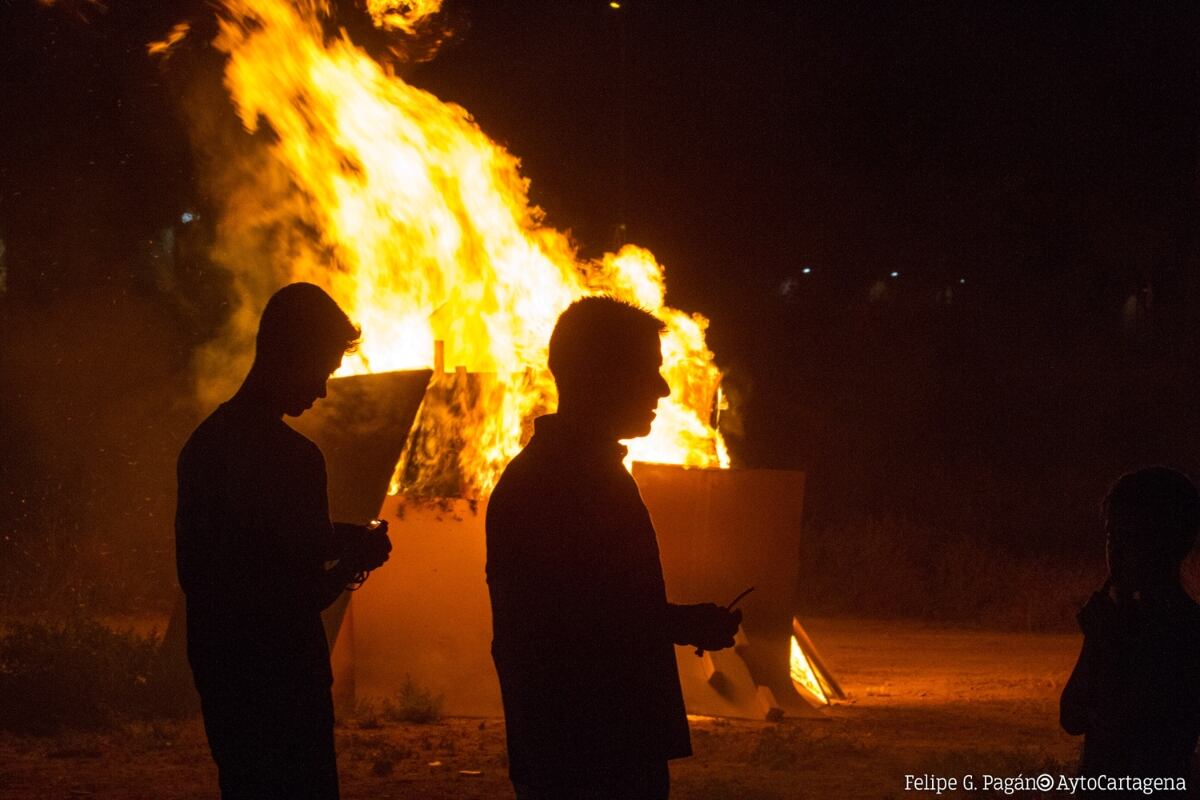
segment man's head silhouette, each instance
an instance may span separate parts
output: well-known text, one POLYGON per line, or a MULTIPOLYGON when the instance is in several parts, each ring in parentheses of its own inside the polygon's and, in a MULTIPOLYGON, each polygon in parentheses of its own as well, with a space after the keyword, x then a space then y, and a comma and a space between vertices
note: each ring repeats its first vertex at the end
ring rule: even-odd
POLYGON ((1162 466, 1142 469, 1122 476, 1112 487, 1104 500, 1103 516, 1107 538, 1107 556, 1112 577, 1119 586, 1138 588, 1175 579, 1180 565, 1194 545, 1200 523, 1200 495, 1192 482, 1180 472, 1162 466))
POLYGON ((604 438, 621 439, 643 436, 649 432, 659 399, 669 394, 669 387, 660 372, 662 364, 660 337, 664 324, 645 310, 607 296, 589 296, 576 301, 560 315, 549 342, 549 366, 558 387, 560 415, 586 424, 604 438))
POLYGON ((273 409, 291 416, 299 416, 318 399, 326 396, 326 381, 339 367, 345 353, 353 350, 360 336, 360 330, 325 291, 311 283, 293 283, 277 291, 269 300, 262 314, 256 340, 255 361, 247 381, 273 409))

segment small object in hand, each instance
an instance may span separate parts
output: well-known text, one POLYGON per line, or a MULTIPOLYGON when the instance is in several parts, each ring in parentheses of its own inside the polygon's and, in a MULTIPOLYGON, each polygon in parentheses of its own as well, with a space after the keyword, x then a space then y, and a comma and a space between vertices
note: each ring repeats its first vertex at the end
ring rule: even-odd
MULTIPOLYGON (((346 587, 346 591, 355 591, 362 587, 371 571, 369 568, 356 572, 351 581, 346 587)), ((387 527, 387 523, 380 519, 374 519, 361 528, 365 534, 371 534, 383 528, 386 532, 387 527)), ((390 552, 390 543, 388 549, 390 552)))
MULTIPOLYGON (((737 595, 725 608, 726 611, 733 611, 734 608, 742 599, 755 590, 754 585, 746 589, 737 595)), ((704 648, 697 647, 694 654, 698 657, 702 657, 704 652, 704 648)))
POLYGON ((726 610, 732 611, 733 609, 742 599, 755 590, 755 586, 751 586, 738 595, 726 606, 726 610))

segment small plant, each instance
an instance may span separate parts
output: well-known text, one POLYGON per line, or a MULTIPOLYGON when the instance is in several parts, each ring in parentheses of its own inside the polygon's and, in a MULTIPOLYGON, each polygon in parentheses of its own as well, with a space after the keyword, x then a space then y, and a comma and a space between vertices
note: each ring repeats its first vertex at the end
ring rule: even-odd
POLYGON ((436 722, 441 719, 444 697, 416 684, 410 676, 406 676, 404 682, 396 694, 394 700, 385 703, 382 712, 384 719, 393 722, 406 722, 424 724, 436 722))

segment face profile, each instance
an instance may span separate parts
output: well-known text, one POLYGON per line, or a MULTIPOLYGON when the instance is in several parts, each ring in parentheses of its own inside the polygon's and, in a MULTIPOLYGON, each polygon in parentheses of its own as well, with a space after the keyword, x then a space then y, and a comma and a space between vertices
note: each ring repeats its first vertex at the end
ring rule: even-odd
POLYGON ((549 365, 559 391, 559 415, 573 420, 600 436, 614 441, 645 436, 650 431, 658 401, 669 394, 669 387, 662 375, 661 333, 664 325, 649 312, 610 297, 592 296, 576 301, 562 313, 551 337, 549 348, 549 365))
POLYGON ((331 352, 316 355, 297 366, 294 372, 286 376, 280 376, 285 380, 284 403, 284 415, 297 417, 327 395, 327 382, 340 367, 343 360, 343 351, 331 352))
POLYGON ((637 438, 648 434, 656 416, 656 409, 660 399, 669 395, 669 386, 661 374, 662 358, 659 337, 655 335, 644 337, 629 350, 627 362, 608 384, 613 390, 613 396, 607 400, 611 405, 615 431, 621 439, 637 438))
POLYGON ((285 287, 272 296, 264 310, 256 340, 256 358, 247 382, 252 393, 261 397, 281 414, 297 417, 326 395, 326 382, 341 365, 344 354, 354 349, 360 333, 328 294, 313 284, 297 283, 285 287))

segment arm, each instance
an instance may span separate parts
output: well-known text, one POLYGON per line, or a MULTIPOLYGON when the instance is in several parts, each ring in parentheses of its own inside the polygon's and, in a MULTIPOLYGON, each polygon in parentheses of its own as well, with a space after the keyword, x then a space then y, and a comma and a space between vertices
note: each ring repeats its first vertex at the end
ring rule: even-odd
POLYGON ((1066 732, 1072 735, 1080 735, 1087 732, 1094 712, 1102 671, 1105 667, 1105 660, 1111 657, 1111 649, 1104 646, 1103 642, 1113 635, 1115 608, 1107 583, 1095 593, 1077 616, 1084 638, 1079 657, 1060 698, 1060 724, 1066 732))
POLYGON ((229 490, 233 495, 229 507, 247 509, 239 534, 241 554, 236 557, 251 567, 249 579, 242 592, 254 610, 268 614, 293 613, 297 611, 320 612, 333 603, 362 567, 358 560, 341 557, 333 567, 325 567, 331 555, 346 554, 329 519, 324 459, 315 445, 310 445, 281 465, 281 470, 262 479, 230 483, 229 490))
POLYGON ((1060 700, 1060 725, 1070 735, 1081 735, 1087 732, 1087 724, 1091 709, 1089 700, 1095 667, 1094 663, 1096 648, 1085 635, 1079 657, 1062 693, 1060 700))

